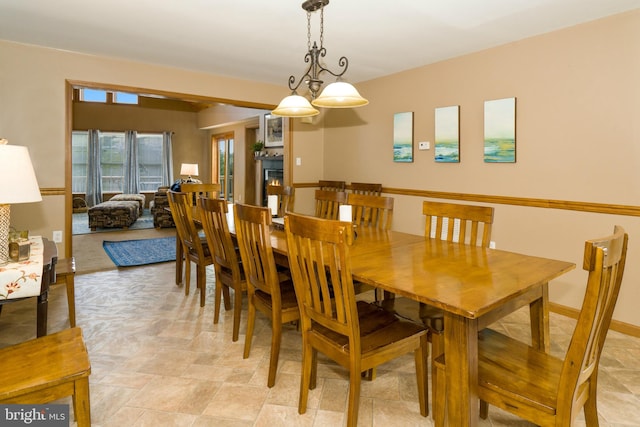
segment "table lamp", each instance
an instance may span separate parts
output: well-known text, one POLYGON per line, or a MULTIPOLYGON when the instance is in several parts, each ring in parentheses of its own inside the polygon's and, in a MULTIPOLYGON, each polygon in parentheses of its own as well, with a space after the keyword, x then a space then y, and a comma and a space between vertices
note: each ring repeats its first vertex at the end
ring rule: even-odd
POLYGON ((194 182, 194 181, 191 176, 198 176, 198 164, 181 163, 181 169, 180 173, 181 175, 185 175, 189 176, 186 182, 194 182))
POLYGON ((0 265, 7 263, 9 259, 9 248, 10 208, 10 204, 37 202, 42 200, 35 174, 29 155, 27 147, 11 145, 8 144, 6 139, 0 139, 0 182, 3 183, 0 187, 0 265))

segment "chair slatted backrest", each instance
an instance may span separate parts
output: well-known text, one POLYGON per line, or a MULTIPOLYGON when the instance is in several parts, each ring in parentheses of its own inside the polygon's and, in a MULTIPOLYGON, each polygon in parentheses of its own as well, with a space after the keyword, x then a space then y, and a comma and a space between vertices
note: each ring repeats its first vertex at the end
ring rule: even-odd
POLYGON ((588 273, 587 285, 582 306, 570 344, 566 354, 560 378, 557 416, 561 421, 558 425, 570 425, 576 411, 580 409, 590 392, 595 393, 591 388, 597 385, 598 364, 621 286, 626 260, 628 236, 622 227, 615 225, 613 235, 604 238, 588 240, 585 244, 583 267, 588 273))
POLYGON ((282 218, 286 213, 294 211, 295 197, 295 191, 294 187, 289 186, 275 185, 267 185, 267 195, 274 195, 278 196, 278 209, 277 216, 282 218))
POLYGON ((392 226, 394 199, 390 197, 349 193, 347 199, 347 204, 352 206, 352 213, 353 223, 357 225, 377 228, 383 230, 390 230, 392 226))
POLYGON ((170 209, 177 229, 177 234, 182 243, 186 253, 196 255, 200 260, 205 260, 205 251, 193 218, 193 208, 190 202, 192 195, 182 192, 175 192, 170 190, 168 193, 170 209))
POLYGON ((315 209, 315 216, 319 218, 330 219, 334 220, 339 218, 339 206, 345 204, 347 200, 347 194, 343 191, 315 190, 315 197, 316 204, 315 209))
POLYGON ((352 182, 349 186, 353 193, 358 194, 371 195, 380 196, 382 192, 382 184, 376 183, 364 183, 352 182))
POLYGON ((182 183, 180 187, 180 192, 191 194, 193 196, 189 200, 192 206, 196 206, 197 200, 199 197, 203 196, 214 199, 218 198, 222 186, 218 183, 182 183))
POLYGON ((301 312, 302 330, 308 332, 314 322, 348 337, 351 346, 350 351, 358 355, 361 351, 358 347, 359 325, 349 255, 349 248, 353 241, 353 231, 349 225, 341 222, 289 213, 285 218, 289 264, 301 312))
POLYGON ((477 246, 489 247, 494 213, 494 208, 489 207, 437 202, 423 201, 423 213, 425 216, 425 237, 429 238, 433 238, 477 246))
POLYGON ((274 305, 280 307, 279 277, 271 244, 270 227, 272 222, 269 208, 236 203, 234 207, 234 220, 236 233, 246 279, 250 294, 258 290, 270 294, 274 305))
POLYGON ((213 199, 206 197, 200 197, 197 202, 198 204, 198 213, 209 248, 213 258, 216 277, 228 276, 230 280, 242 281, 240 270, 238 255, 230 233, 229 226, 227 220, 227 201, 220 199, 213 199))
POLYGON ((344 181, 326 180, 319 180, 318 183, 320 190, 333 191, 345 191, 346 186, 346 182, 344 181))

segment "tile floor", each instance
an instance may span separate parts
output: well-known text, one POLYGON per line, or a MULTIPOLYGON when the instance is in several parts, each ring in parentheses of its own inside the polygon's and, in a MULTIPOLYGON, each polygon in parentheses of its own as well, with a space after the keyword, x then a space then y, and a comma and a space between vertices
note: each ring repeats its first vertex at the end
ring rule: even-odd
MULTIPOLYGON (((195 292, 188 296, 174 284, 174 263, 86 274, 76 276, 76 297, 78 325, 82 327, 92 363, 92 374, 90 379, 93 426, 270 426, 343 426, 346 406, 347 380, 344 370, 324 359, 320 359, 318 385, 310 394, 307 414, 297 414, 300 362, 300 334, 291 325, 285 328, 276 385, 270 390, 266 385, 270 340, 270 326, 264 317, 259 316, 250 358, 242 359, 244 334, 236 344, 231 342, 231 311, 225 313, 218 325, 213 325, 213 272, 209 271, 208 294, 205 308, 200 308, 195 292)), ((599 382, 600 427, 640 426, 640 340, 610 331, 602 357, 599 382)), ((432 426, 432 419, 420 417, 416 394, 413 358, 408 356, 380 367, 375 381, 362 383, 359 426, 432 426)), ((35 301, 25 301, 5 306, 0 321, 0 347, 35 337, 35 301)), ((65 286, 56 286, 51 291, 49 313, 49 332, 68 327, 65 286)), ((551 313, 552 352, 563 354, 575 321, 551 313)), ((499 327, 515 335, 528 336, 527 310, 522 310, 503 320, 499 327)), ((489 420, 479 422, 481 426, 524 426, 530 424, 491 407, 489 420)), ((581 415, 576 426, 584 426, 581 415)))

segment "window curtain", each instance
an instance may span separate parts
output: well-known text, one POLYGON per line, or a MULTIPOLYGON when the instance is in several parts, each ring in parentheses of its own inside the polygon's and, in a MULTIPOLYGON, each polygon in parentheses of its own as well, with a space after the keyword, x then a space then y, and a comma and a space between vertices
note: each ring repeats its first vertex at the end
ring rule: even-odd
POLYGON ((128 194, 139 194, 139 180, 138 161, 137 138, 137 131, 125 131, 125 149, 124 172, 124 178, 123 193, 128 194))
POLYGON ((88 207, 91 207, 101 203, 102 199, 101 170, 101 166, 99 136, 99 131, 91 129, 88 132, 88 148, 87 171, 86 196, 86 202, 88 207))
POLYGON ((166 131, 168 132, 163 132, 163 140, 162 153, 163 159, 162 166, 163 164, 162 175, 162 186, 170 186, 173 182, 173 171, 172 148, 172 136, 173 132, 166 131))

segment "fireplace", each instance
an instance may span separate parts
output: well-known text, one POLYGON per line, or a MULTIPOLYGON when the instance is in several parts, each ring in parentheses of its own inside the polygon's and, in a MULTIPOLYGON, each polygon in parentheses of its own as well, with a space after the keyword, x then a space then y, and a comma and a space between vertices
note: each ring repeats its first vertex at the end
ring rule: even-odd
POLYGON ((259 158, 260 170, 260 184, 258 188, 260 193, 257 199, 260 201, 262 206, 267 206, 267 186, 270 184, 276 184, 283 185, 284 181, 283 160, 283 156, 275 156, 271 157, 263 157, 259 158))

